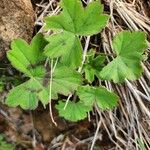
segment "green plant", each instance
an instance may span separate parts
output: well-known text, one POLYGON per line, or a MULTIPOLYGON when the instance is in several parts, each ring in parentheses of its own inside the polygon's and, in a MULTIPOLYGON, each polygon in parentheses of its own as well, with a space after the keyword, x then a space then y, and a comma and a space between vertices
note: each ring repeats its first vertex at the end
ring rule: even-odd
POLYGON ((147 150, 144 143, 142 139, 138 138, 137 141, 138 144, 140 148, 140 150, 147 150))
POLYGON ((2 135, 0 135, 0 150, 14 150, 14 146, 12 144, 8 144, 4 139, 2 135))
POLYGON ((41 101, 44 106, 54 100, 58 100, 56 107, 59 113, 59 115, 70 121, 77 121, 86 118, 88 112, 90 112, 95 104, 102 110, 111 109, 117 105, 119 98, 116 94, 110 91, 104 87, 98 84, 94 84, 95 79, 100 80, 110 80, 116 83, 122 83, 125 79, 134 80, 141 76, 142 71, 141 63, 144 51, 147 47, 146 40, 146 35, 142 32, 132 32, 125 31, 118 34, 113 41, 113 49, 116 56, 112 61, 105 66, 105 62, 106 56, 98 52, 96 52, 92 49, 87 53, 85 61, 81 59, 86 53, 83 54, 82 45, 80 39, 81 36, 90 36, 99 33, 107 24, 109 16, 103 13, 103 6, 97 1, 91 2, 88 6, 84 8, 80 0, 76 0, 72 1, 68 0, 62 0, 61 4, 63 11, 58 15, 45 18, 46 26, 46 30, 50 29, 54 31, 54 34, 45 37, 41 34, 37 34, 33 39, 29 46, 24 40, 18 39, 12 42, 10 51, 8 51, 7 56, 13 66, 27 76, 28 80, 22 84, 12 89, 9 93, 6 100, 6 104, 15 107, 19 105, 24 109, 35 109, 38 105, 38 101, 41 101))

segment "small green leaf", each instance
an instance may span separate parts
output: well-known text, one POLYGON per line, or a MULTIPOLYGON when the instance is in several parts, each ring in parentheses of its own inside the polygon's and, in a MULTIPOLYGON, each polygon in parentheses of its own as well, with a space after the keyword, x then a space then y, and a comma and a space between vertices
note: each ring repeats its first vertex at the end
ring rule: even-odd
POLYGON ((78 95, 81 101, 82 102, 86 105, 89 106, 93 106, 94 103, 96 102, 96 103, 100 108, 104 110, 107 109, 111 109, 116 106, 119 98, 118 97, 115 93, 108 91, 106 88, 102 87, 98 87, 94 88, 96 87, 84 86, 80 86, 82 87, 79 87, 77 91, 77 95, 78 95))
POLYGON ((100 55, 95 58, 94 57, 95 53, 94 55, 87 55, 88 58, 87 59, 86 63, 84 65, 83 69, 85 73, 85 79, 87 79, 91 84, 94 80, 94 76, 95 76, 99 77, 99 73, 102 69, 105 58, 105 56, 102 56, 100 55))
POLYGON ((49 43, 45 48, 45 52, 46 56, 51 57, 49 58, 54 58, 62 56, 61 58, 61 62, 65 65, 70 67, 75 68, 81 65, 82 57, 82 49, 79 38, 73 34, 68 32, 61 32, 63 33, 56 34, 48 37, 47 39, 49 42, 49 43))
POLYGON ((148 47, 146 43, 146 34, 143 32, 130 32, 127 31, 119 33, 114 39, 113 42, 113 48, 117 55, 117 57, 105 67, 104 67, 100 73, 100 77, 105 80, 113 80, 115 83, 122 82, 126 79, 131 80, 135 80, 140 77, 143 71, 141 64, 142 56, 143 53, 146 48, 148 47))
POLYGON ((79 102, 75 103, 76 102, 69 101, 68 105, 67 105, 66 109, 64 109, 65 105, 65 102, 59 101, 59 103, 60 104, 56 105, 56 109, 58 110, 59 114, 59 116, 63 117, 67 120, 74 122, 85 119, 87 116, 87 112, 91 111, 91 107, 87 106, 86 107, 83 103, 79 102))
MULTIPOLYGON (((43 36, 41 34, 37 34, 33 39, 30 46, 25 41, 21 39, 17 39, 12 42, 11 45, 11 50, 7 52, 7 56, 13 66, 14 67, 20 71, 24 73, 30 77, 35 76, 36 73, 40 74, 37 72, 41 70, 41 67, 37 69, 36 66, 38 64, 45 59, 44 55, 43 54, 43 49, 45 46, 47 42, 45 41, 43 36)), ((43 71, 45 69, 42 69, 42 73, 43 71)))
POLYGON ((62 0, 61 3, 63 10, 60 14, 56 16, 46 17, 45 22, 46 20, 46 28, 49 29, 62 30, 66 31, 79 35, 85 35, 83 36, 91 35, 95 34, 101 31, 106 25, 109 17, 108 16, 108 15, 103 14, 103 6, 97 1, 92 2, 85 8, 84 9, 80 0, 73 0, 75 1, 67 0, 62 0))

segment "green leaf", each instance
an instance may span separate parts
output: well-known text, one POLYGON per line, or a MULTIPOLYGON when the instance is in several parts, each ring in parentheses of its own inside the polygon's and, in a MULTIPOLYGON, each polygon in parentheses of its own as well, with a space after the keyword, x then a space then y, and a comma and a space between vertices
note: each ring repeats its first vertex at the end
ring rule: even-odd
POLYGON ((65 65, 70 67, 75 68, 81 65, 82 57, 82 49, 79 38, 73 34, 68 32, 61 32, 63 33, 55 34, 53 35, 48 37, 47 39, 49 42, 49 43, 45 48, 45 54, 50 58, 54 58, 62 56, 61 58, 61 62, 65 65))
POLYGON ((83 103, 79 102, 75 103, 76 102, 69 101, 69 102, 66 108, 64 110, 65 104, 65 102, 59 101, 59 103, 60 104, 56 105, 56 109, 58 110, 59 114, 59 116, 63 117, 67 120, 74 122, 85 119, 87 116, 87 111, 88 113, 91 109, 91 107, 87 106, 86 107, 83 103))
POLYGON ((62 0, 61 3, 63 10, 60 14, 56 16, 46 17, 45 21, 46 23, 46 28, 49 29, 62 30, 66 31, 79 35, 85 35, 83 36, 91 35, 95 34, 101 31, 106 25, 109 17, 106 15, 101 12, 103 12, 103 8, 101 4, 97 1, 92 2, 85 8, 84 9, 80 0, 69 1, 71 0, 62 0))
POLYGON ((97 105, 103 110, 107 109, 111 109, 116 106, 119 98, 118 97, 115 93, 108 91, 106 88, 102 87, 98 87, 94 88, 96 87, 84 86, 80 86, 82 87, 79 87, 77 91, 77 95, 78 95, 82 103, 83 102, 85 105, 90 106, 94 106, 92 105, 96 102, 97 105))
POLYGON ((36 68, 37 63, 38 64, 45 59, 44 55, 43 54, 43 49, 45 46, 47 42, 45 41, 43 36, 41 35, 43 34, 37 34, 33 39, 30 45, 28 45, 25 41, 21 39, 17 39, 12 42, 11 45, 11 50, 7 52, 7 56, 9 60, 13 66, 14 67, 20 71, 24 73, 30 77, 35 76, 37 73, 41 75, 42 74, 38 72, 41 71, 43 73, 44 68, 40 67, 36 68))
POLYGON ((100 77, 105 80, 113 80, 115 83, 122 82, 126 79, 131 80, 135 80, 140 77, 143 71, 141 64, 142 56, 143 53, 146 48, 148 47, 146 43, 146 34, 143 32, 130 32, 127 31, 119 33, 114 39, 113 42, 113 48, 117 56, 116 58, 105 67, 104 67, 100 73, 100 77))
POLYGON ((102 69, 105 58, 105 56, 102 56, 100 55, 95 58, 94 57, 95 54, 89 55, 89 54, 88 52, 87 59, 87 60, 85 64, 84 65, 83 69, 85 73, 85 79, 87 79, 91 84, 94 80, 94 76, 95 76, 99 77, 99 73, 102 69))

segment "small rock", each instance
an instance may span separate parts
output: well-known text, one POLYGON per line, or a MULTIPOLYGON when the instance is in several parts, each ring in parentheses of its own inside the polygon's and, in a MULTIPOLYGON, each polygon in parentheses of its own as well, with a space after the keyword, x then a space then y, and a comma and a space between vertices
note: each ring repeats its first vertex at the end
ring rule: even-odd
POLYGON ((9 49, 10 43, 13 39, 20 38, 22 38, 29 42, 31 39, 33 33, 34 19, 34 13, 31 2, 30 0, 1 0, 0 5, 0 59, 4 56, 5 52, 9 49))

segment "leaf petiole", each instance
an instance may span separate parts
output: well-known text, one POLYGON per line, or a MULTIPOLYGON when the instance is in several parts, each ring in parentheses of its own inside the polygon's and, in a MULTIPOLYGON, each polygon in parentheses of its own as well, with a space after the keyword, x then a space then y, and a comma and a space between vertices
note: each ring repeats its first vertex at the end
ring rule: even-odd
POLYGON ((54 65, 53 64, 53 60, 52 58, 50 62, 50 58, 49 61, 51 68, 50 76, 49 87, 49 108, 50 116, 52 120, 52 121, 55 125, 56 127, 57 125, 57 124, 54 119, 52 111, 51 99, 52 95, 52 84, 53 74, 57 64, 58 60, 57 58, 56 61, 54 65))

